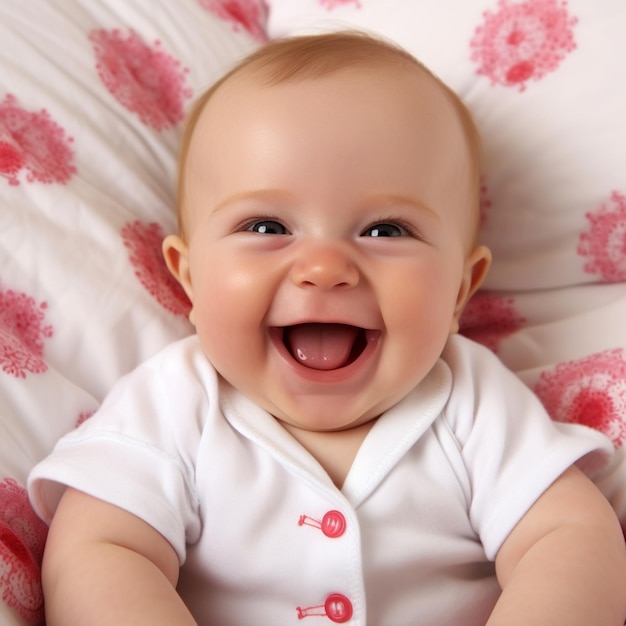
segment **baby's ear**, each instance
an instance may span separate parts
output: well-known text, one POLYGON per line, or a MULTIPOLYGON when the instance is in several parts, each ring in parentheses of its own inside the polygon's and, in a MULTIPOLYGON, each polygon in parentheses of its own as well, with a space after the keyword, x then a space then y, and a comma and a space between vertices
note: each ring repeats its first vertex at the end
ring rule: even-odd
POLYGON ((459 329, 459 321, 462 313, 467 303, 474 294, 481 286, 487 274, 491 264, 492 258, 490 250, 485 246, 482 245, 475 248, 466 259, 462 281, 458 295, 451 327, 451 334, 457 333, 459 329))
MULTIPOLYGON (((193 293, 188 256, 188 245, 177 235, 168 235, 164 240, 162 246, 163 255, 167 266, 170 272, 183 288, 193 306, 193 293)), ((190 320, 193 324, 193 307, 190 313, 190 320)))

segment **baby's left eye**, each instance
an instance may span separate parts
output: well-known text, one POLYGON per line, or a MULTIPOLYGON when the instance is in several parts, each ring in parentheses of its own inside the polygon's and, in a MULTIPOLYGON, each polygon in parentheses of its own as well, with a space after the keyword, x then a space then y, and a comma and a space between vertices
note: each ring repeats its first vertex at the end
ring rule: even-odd
POLYGON ((363 232, 361 236, 370 237, 399 237, 408 235, 407 229, 397 224, 391 223, 379 223, 381 224, 376 224, 369 227, 363 232))
POLYGON ((284 225, 277 221, 272 219, 266 219, 262 220, 257 220, 246 225, 246 230, 260 234, 275 235, 283 235, 288 233, 287 229, 284 225))

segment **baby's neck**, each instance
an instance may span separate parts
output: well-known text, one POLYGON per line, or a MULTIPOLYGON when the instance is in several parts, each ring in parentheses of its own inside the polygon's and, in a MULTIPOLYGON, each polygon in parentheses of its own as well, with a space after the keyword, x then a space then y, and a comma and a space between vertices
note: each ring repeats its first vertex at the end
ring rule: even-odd
POLYGON ((374 424, 376 420, 372 420, 364 424, 351 429, 332 432, 321 432, 304 430, 282 423, 283 427, 320 463, 338 489, 341 489, 350 470, 357 453, 366 436, 374 424))

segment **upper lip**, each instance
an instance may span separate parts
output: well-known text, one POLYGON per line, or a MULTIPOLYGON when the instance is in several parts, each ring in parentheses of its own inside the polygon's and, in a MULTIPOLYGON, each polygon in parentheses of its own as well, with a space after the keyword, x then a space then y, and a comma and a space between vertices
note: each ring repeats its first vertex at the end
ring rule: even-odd
POLYGON ((267 326, 277 328, 285 328, 305 324, 337 324, 356 327, 365 330, 375 330, 379 329, 380 324, 370 324, 364 320, 350 319, 346 317, 336 316, 329 317, 321 316, 306 316, 288 320, 273 320, 267 326))

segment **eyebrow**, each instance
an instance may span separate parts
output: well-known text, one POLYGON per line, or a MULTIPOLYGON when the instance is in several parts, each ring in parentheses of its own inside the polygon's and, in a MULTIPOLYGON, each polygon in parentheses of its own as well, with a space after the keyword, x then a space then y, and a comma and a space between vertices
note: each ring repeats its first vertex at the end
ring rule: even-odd
MULTIPOLYGON (((271 188, 239 192, 229 196, 217 204, 212 213, 228 209, 233 205, 250 201, 259 201, 277 204, 289 205, 295 203, 296 195, 286 190, 278 188, 271 188)), ((440 222, 441 216, 425 202, 411 195, 398 193, 376 193, 366 197, 360 204, 365 205, 377 204, 383 209, 387 206, 404 205, 417 209, 440 222)))
POLYGON ((275 203, 288 204, 293 202, 295 198, 293 194, 285 190, 273 188, 263 189, 239 192, 227 197, 216 205, 213 211, 214 213, 228 208, 233 205, 249 201, 262 201, 275 203))
POLYGON ((438 220, 441 220, 441 216, 428 204, 420 199, 411 195, 391 193, 383 193, 381 194, 374 194, 366 199, 368 202, 394 206, 395 205, 407 205, 423 212, 438 220))

